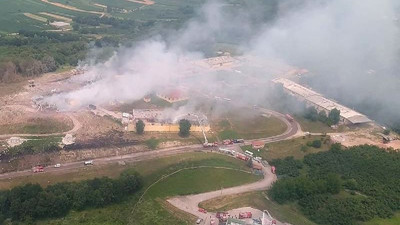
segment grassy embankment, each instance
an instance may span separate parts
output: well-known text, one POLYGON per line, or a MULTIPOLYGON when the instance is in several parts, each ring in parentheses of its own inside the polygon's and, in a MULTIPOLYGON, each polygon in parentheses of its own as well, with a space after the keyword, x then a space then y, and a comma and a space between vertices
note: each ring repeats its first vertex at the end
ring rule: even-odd
POLYGON ((240 147, 244 150, 247 150, 253 152, 255 156, 260 156, 264 159, 269 160, 288 157, 288 156, 292 156, 296 159, 302 159, 305 155, 322 151, 325 151, 329 149, 329 145, 327 141, 325 144, 327 137, 319 136, 307 136, 304 138, 299 138, 281 141, 280 142, 270 143, 266 144, 264 148, 259 150, 253 150, 250 145, 240 147), (316 148, 308 146, 307 147, 307 143, 315 140, 322 140, 322 144, 321 148, 316 148))

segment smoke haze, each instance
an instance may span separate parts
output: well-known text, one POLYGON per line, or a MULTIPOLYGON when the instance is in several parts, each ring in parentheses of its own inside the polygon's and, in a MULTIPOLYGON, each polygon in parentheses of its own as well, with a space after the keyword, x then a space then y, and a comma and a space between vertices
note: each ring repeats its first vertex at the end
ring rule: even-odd
MULTIPOLYGON (((394 0, 363 0, 303 1, 286 0, 282 1, 251 1, 243 7, 236 8, 222 1, 209 1, 197 12, 196 17, 190 20, 180 30, 172 30, 165 36, 158 36, 142 42, 131 48, 121 48, 106 63, 89 65, 86 73, 77 79, 94 81, 80 90, 52 96, 47 101, 67 110, 69 106, 64 99, 74 99, 79 102, 78 106, 90 104, 100 104, 115 100, 131 101, 139 99, 145 95, 167 85, 176 84, 188 68, 188 62, 204 58, 219 43, 234 44, 242 56, 255 56, 260 59, 276 59, 295 66, 308 69, 313 76, 308 76, 302 80, 321 92, 363 112, 381 118, 389 118, 400 121, 398 113, 400 109, 400 85, 398 73, 399 46, 399 22, 398 15, 399 3, 394 0)), ((247 75, 263 76, 267 80, 271 74, 268 64, 264 69, 245 70, 249 74, 232 76, 232 82, 247 75)), ((257 99, 261 102, 267 93, 254 93, 245 90, 242 94, 243 99, 257 99)), ((211 83, 215 81, 215 76, 202 76, 200 83, 211 83)), ((185 85, 190 88, 199 88, 199 79, 194 82, 186 81, 185 85)), ((220 91, 216 85, 213 91, 220 91)))

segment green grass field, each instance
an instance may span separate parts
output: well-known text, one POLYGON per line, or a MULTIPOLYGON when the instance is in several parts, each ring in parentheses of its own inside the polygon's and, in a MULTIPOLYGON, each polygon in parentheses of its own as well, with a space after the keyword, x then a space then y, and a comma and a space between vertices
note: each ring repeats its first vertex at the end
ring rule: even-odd
POLYGON ((64 132, 70 130, 73 126, 72 121, 65 122, 61 121, 51 118, 34 118, 24 123, 8 124, 0 125, 0 134, 47 134, 51 133, 64 132))
POLYGON ((307 146, 307 142, 319 139, 324 139, 327 137, 317 136, 313 136, 309 137, 292 139, 273 143, 266 144, 264 148, 259 151, 255 150, 254 151, 250 145, 240 147, 244 150, 247 150, 253 152, 255 156, 260 156, 264 159, 269 160, 280 158, 284 158, 292 155, 296 159, 302 159, 305 155, 322 151, 325 151, 329 149, 329 145, 323 142, 322 140, 322 144, 321 148, 315 148, 307 146), (306 146, 305 148, 302 149, 302 146, 306 146))
POLYGON ((361 224, 364 225, 399 225, 400 223, 400 212, 397 212, 392 218, 388 219, 383 219, 379 218, 373 219, 367 222, 361 224))
POLYGON ((336 132, 332 128, 325 124, 319 121, 312 121, 308 120, 301 116, 296 116, 295 118, 296 120, 300 125, 303 131, 313 133, 325 133, 336 132))
POLYGON ((218 131, 218 135, 221 140, 226 139, 242 138, 245 139, 254 139, 273 136, 278 135, 284 132, 287 128, 285 124, 277 118, 273 117, 267 117, 260 115, 255 114, 244 109, 238 109, 235 113, 231 112, 221 116, 218 120, 214 121, 212 127, 214 130, 218 131))
MULTIPOLYGON (((84 225, 133 224, 192 224, 194 219, 173 209, 165 203, 165 197, 182 194, 195 193, 220 189, 221 187, 229 187, 255 181, 261 177, 238 171, 221 169, 204 168, 196 170, 185 170, 170 177, 153 186, 145 196, 144 201, 140 203, 134 212, 131 212, 138 199, 140 194, 129 197, 124 202, 103 208, 86 210, 79 212, 71 212, 65 218, 37 221, 37 225, 86 224, 84 225)), ((130 169, 134 169, 144 176, 145 188, 164 175, 169 174, 181 168, 197 166, 220 166, 238 169, 249 170, 246 166, 244 162, 222 155, 206 153, 188 153, 179 155, 147 161, 138 162, 124 166, 114 165, 88 167, 77 171, 69 172, 60 176, 56 174, 40 174, 23 178, 18 178, 11 180, 0 181, 0 187, 6 187, 8 182, 8 187, 29 182, 38 182, 43 185, 51 184, 56 182, 69 181, 73 181, 102 176, 117 177, 123 170, 130 169)))

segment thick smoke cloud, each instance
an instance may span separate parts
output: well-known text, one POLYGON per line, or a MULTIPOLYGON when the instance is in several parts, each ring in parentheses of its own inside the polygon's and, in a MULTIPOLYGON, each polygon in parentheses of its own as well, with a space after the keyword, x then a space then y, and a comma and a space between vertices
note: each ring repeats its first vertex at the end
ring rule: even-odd
POLYGON ((400 120, 397 112, 400 110, 400 104, 398 100, 400 97, 398 67, 399 53, 399 28, 398 1, 390 0, 379 1, 369 0, 357 0, 353 1, 338 0, 317 3, 309 2, 279 18, 273 27, 264 30, 255 40, 253 48, 256 53, 262 55, 275 56, 283 59, 287 62, 307 68, 316 75, 306 81, 315 88, 325 93, 378 119, 384 118, 392 120, 400 120))
MULTIPOLYGON (((280 59, 291 65, 306 68, 313 74, 312 79, 304 80, 320 91, 341 101, 350 106, 359 107, 362 112, 381 118, 385 115, 395 119, 400 106, 399 100, 400 96, 398 74, 399 45, 399 34, 398 3, 394 0, 362 0, 304 1, 285 0, 281 1, 250 1, 246 6, 235 10, 223 1, 208 1, 198 12, 196 17, 187 22, 180 30, 173 31, 166 37, 157 37, 139 44, 130 49, 120 49, 107 63, 90 66, 88 72, 81 77, 88 80, 101 75, 100 79, 82 89, 70 93, 53 96, 48 100, 62 107, 68 106, 61 99, 77 99, 82 106, 92 103, 104 103, 116 99, 125 101, 139 99, 144 95, 162 86, 176 82, 187 68, 187 62, 205 57, 215 44, 221 42, 234 43, 244 56, 251 55, 261 58, 280 59)), ((244 95, 255 95, 260 93, 245 92, 244 95)), ((251 99, 255 96, 245 96, 251 99)), ((256 71, 261 75, 263 71, 256 71)), ((204 78, 206 83, 208 78, 204 78)))

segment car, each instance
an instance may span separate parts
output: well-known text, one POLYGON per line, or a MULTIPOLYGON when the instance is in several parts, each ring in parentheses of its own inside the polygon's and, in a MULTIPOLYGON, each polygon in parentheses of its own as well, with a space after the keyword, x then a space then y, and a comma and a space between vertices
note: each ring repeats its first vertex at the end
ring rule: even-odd
POLYGON ((207 213, 207 211, 205 209, 201 208, 199 208, 198 211, 203 213, 207 213))
POLYGON ((61 166, 61 164, 57 163, 59 164, 55 164, 54 167, 56 168, 60 168, 61 166))
POLYGON ((196 224, 200 224, 203 220, 204 219, 199 218, 196 220, 196 224))

